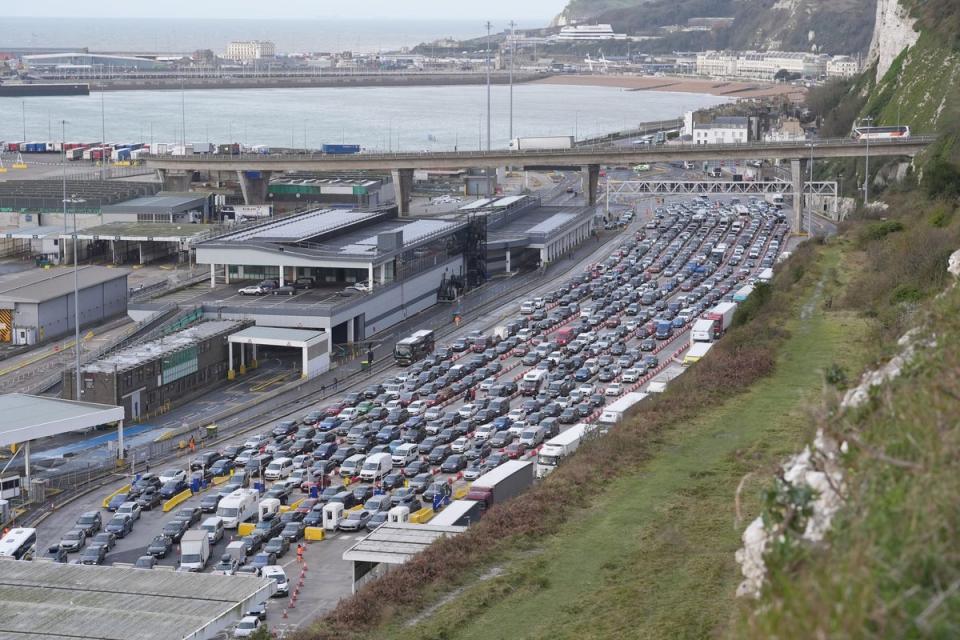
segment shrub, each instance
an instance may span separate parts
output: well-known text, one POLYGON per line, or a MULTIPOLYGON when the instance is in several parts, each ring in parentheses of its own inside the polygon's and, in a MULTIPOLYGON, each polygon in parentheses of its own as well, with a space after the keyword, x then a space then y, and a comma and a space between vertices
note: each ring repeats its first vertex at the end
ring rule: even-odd
POLYGON ((772 289, 768 283, 757 282, 754 286, 754 290, 746 300, 738 305, 733 321, 733 326, 742 326, 753 321, 770 300, 772 293, 772 289))
POLYGON ((953 164, 941 158, 936 158, 925 171, 923 182, 927 195, 932 198, 956 198, 960 193, 960 170, 953 164))

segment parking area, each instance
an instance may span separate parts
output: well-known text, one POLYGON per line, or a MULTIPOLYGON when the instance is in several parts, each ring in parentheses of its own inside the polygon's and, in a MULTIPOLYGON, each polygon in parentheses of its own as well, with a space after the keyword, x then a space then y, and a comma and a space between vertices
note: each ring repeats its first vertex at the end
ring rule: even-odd
MULTIPOLYGON (((290 629, 327 610, 351 591, 351 568, 341 554, 385 518, 390 507, 407 506, 414 518, 428 520, 434 506, 464 494, 471 480, 510 459, 535 459, 542 442, 578 423, 595 423, 605 407, 632 392, 659 392, 682 372, 694 322, 720 303, 735 301, 783 251, 787 229, 781 212, 756 199, 738 202, 685 198, 644 212, 628 222, 610 256, 548 286, 531 299, 511 301, 494 329, 484 332, 465 326, 452 341, 407 368, 392 368, 383 379, 346 390, 338 399, 274 423, 264 433, 240 435, 214 452, 197 451, 140 479, 140 486, 115 496, 111 510, 130 500, 143 506, 130 531, 110 545, 103 561, 133 563, 153 551, 160 566, 176 567, 181 559, 180 537, 223 509, 223 500, 237 489, 257 489, 256 503, 275 499, 280 510, 264 525, 244 537, 234 528, 213 540, 204 571, 238 570, 229 560, 219 564, 230 542, 244 542, 242 565, 281 565, 298 597, 277 598, 269 607, 268 622, 274 630, 290 629), (324 540, 305 543, 302 566, 295 551, 308 526, 324 528, 323 504, 342 502, 344 522, 329 522, 324 540), (390 460, 371 482, 359 480, 358 473, 380 452, 390 460), (163 502, 176 495, 184 500, 164 513, 163 502)), ((107 496, 93 495, 51 515, 39 528, 38 549, 48 555, 85 511, 99 512, 104 528, 114 515, 101 502, 107 496)), ((85 542, 66 559, 73 562, 91 545, 85 542)))

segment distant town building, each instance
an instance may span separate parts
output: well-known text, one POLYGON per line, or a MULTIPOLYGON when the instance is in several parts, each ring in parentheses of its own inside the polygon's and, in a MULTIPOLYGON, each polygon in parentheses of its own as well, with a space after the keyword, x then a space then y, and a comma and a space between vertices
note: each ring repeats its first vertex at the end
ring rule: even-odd
POLYGON ((784 117, 780 122, 778 126, 771 129, 764 137, 764 141, 775 142, 782 142, 797 141, 806 139, 806 134, 799 120, 795 118, 784 117))
POLYGON ((750 118, 745 116, 721 116, 708 123, 693 123, 693 141, 697 144, 714 144, 747 143, 750 138, 750 118))
POLYGON ((598 24, 596 25, 574 25, 561 27, 560 33, 556 35, 555 40, 562 42, 590 41, 605 40, 627 40, 627 34, 615 33, 610 24, 598 24))
POLYGON ((849 56, 834 56, 827 62, 826 73, 827 77, 837 77, 844 78, 856 75, 860 72, 860 65, 857 60, 849 56))
POLYGON ((830 55, 796 52, 770 51, 766 52, 748 51, 741 52, 733 51, 708 51, 697 54, 696 68, 699 75, 727 78, 739 78, 765 80, 773 80, 779 72, 784 71, 791 74, 796 74, 803 78, 820 78, 827 75, 827 65, 832 59, 830 55))
POLYGON ((274 43, 269 41, 235 41, 228 44, 225 57, 230 60, 243 62, 275 57, 276 51, 274 43))

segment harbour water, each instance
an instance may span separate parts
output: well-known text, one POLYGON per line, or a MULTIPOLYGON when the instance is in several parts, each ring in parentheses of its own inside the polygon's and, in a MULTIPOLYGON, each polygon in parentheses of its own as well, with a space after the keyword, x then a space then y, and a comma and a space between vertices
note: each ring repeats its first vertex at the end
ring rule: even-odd
MULTIPOLYGON (((442 150, 486 148, 486 86, 412 86, 387 88, 376 87, 167 91, 127 91, 81 96, 0 99, 0 141, 60 141, 62 120, 66 120, 67 141, 147 142, 229 142, 276 147, 316 148, 325 143, 359 144, 368 149, 442 150)), ((529 84, 514 86, 514 136, 575 135, 582 138, 627 128, 642 122, 679 117, 685 111, 724 103, 729 99, 702 94, 623 90, 618 88, 529 84)), ((509 87, 495 85, 492 90, 491 147, 500 149, 509 143, 509 87)))

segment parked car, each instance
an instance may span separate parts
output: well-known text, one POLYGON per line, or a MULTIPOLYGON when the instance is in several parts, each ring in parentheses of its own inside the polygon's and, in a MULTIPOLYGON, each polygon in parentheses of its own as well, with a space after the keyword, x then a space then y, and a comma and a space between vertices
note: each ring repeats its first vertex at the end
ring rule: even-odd
POLYGON ((64 534, 61 538, 59 543, 60 547, 69 552, 78 552, 85 546, 87 537, 85 532, 80 529, 73 529, 64 534))
POLYGON ((147 547, 147 553, 152 556, 158 558, 164 558, 173 550, 173 542, 170 537, 163 535, 157 535, 147 547))

